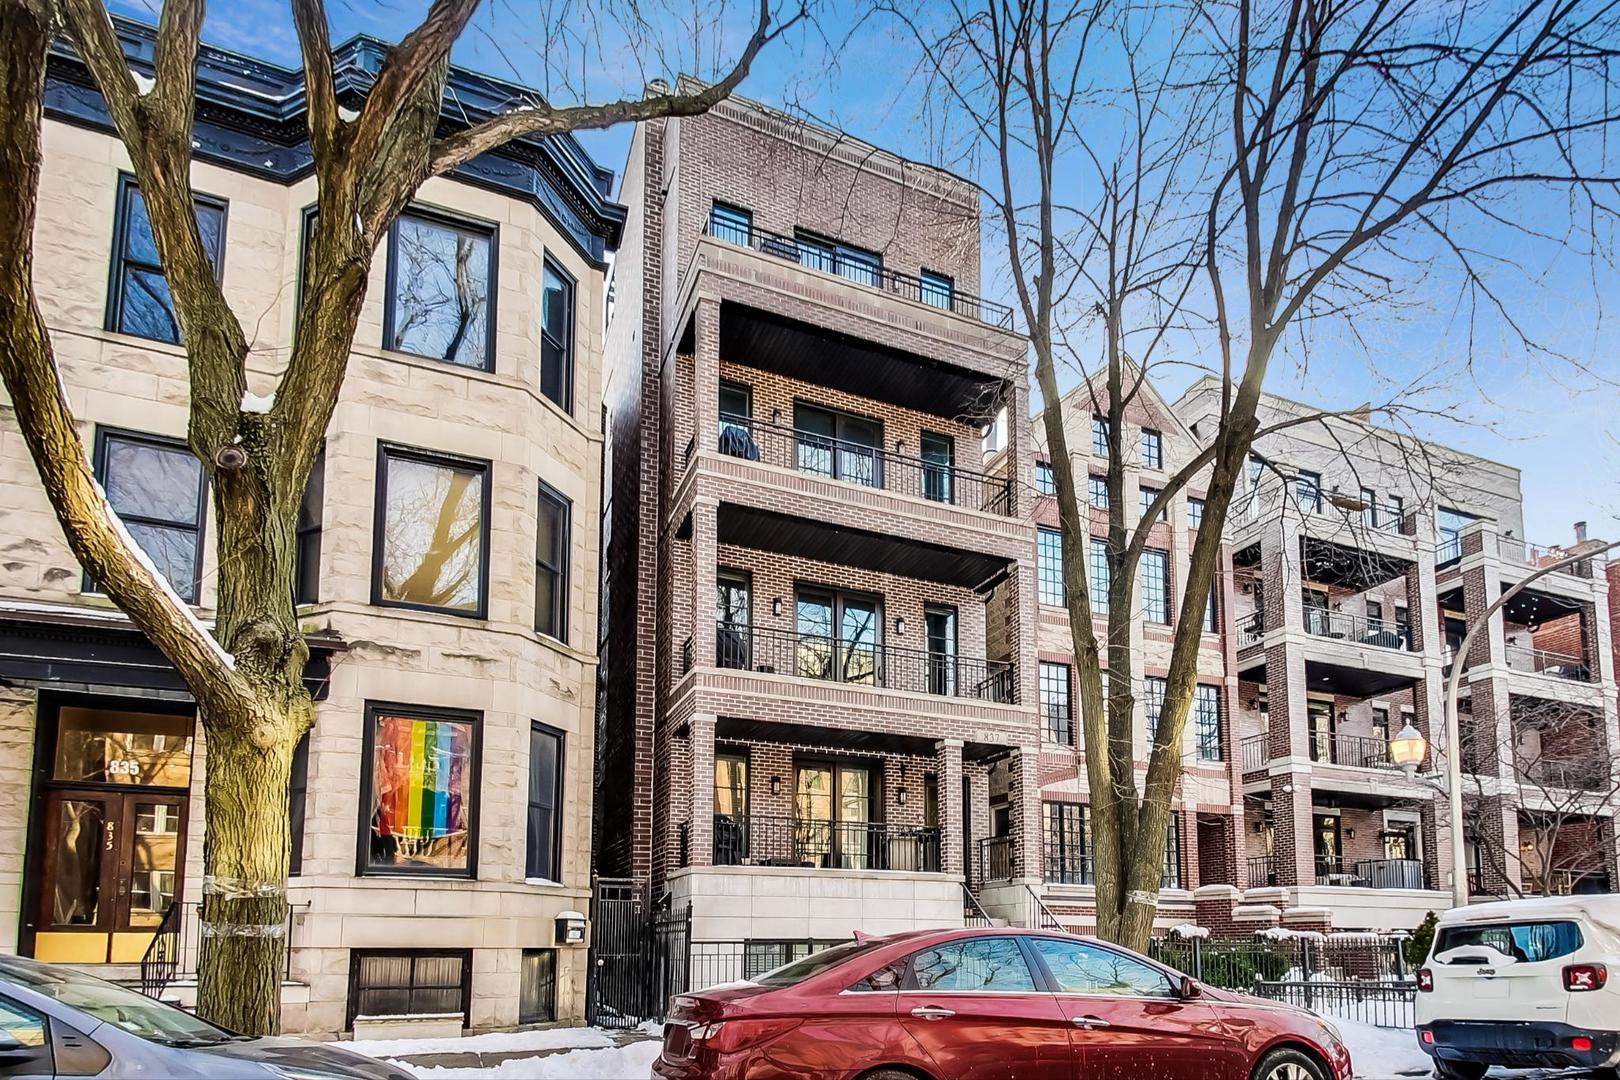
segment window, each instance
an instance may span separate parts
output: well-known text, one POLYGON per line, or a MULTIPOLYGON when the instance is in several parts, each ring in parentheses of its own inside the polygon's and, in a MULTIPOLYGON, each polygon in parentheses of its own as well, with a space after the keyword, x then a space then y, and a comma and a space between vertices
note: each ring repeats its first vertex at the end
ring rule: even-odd
POLYGON ((1168 625, 1170 621, 1170 611, 1168 577, 1168 552, 1150 549, 1142 552, 1139 567, 1139 579, 1138 584, 1144 617, 1149 622, 1168 625))
POLYGON ((950 697, 956 693, 957 663, 957 612, 955 608, 938 605, 926 605, 924 612, 924 623, 927 651, 928 693, 950 697))
POLYGON ((1145 468, 1156 469, 1163 469, 1163 457, 1162 434, 1158 430, 1143 428, 1141 432, 1141 450, 1142 464, 1145 468))
POLYGON ((866 486, 882 487, 882 424, 877 420, 796 402, 794 409, 794 419, 797 466, 799 470, 866 486))
POLYGON ((463 1026, 467 1025, 470 955, 467 951, 353 950, 351 954, 351 982, 348 1025, 352 1030, 355 1017, 384 1017, 462 1015, 463 1026))
POLYGON ((1169 976, 1157 969, 1124 954, 1096 945, 1054 938, 1034 937, 1030 941, 1060 993, 1162 998, 1176 998, 1177 991, 1169 976))
POLYGON ((556 949, 524 949, 521 956, 520 981, 519 1022, 523 1024, 546 1023, 556 1021, 556 949))
POLYGON ((1109 495, 1106 476, 1090 475, 1088 479, 1088 500, 1090 507, 1108 511, 1110 504, 1109 495))
POLYGON ((1320 473, 1299 470, 1294 477, 1294 490, 1296 503, 1302 511, 1315 514, 1323 512, 1320 473))
MULTIPOLYGON (((206 481, 199 462, 181 440, 98 428, 94 470, 110 504, 137 545, 183 600, 194 604, 199 601, 203 510, 206 481)), ((96 591, 96 585, 87 577, 84 591, 96 591)))
POLYGON ((1161 878, 1161 888, 1181 888, 1180 866, 1181 862, 1181 846, 1180 839, 1181 823, 1180 816, 1172 811, 1168 823, 1165 860, 1161 878))
POLYGON ((471 878, 475 876, 479 728, 475 714, 368 704, 364 755, 371 765, 364 775, 359 873, 414 874, 471 878))
POLYGON ((1197 755, 1200 760, 1218 761, 1223 759, 1220 702, 1220 690, 1212 685, 1200 684, 1195 687, 1194 710, 1194 727, 1197 755))
POLYGON ((1041 711, 1045 721, 1046 736, 1051 741, 1066 745, 1073 744, 1073 726, 1071 702, 1070 669, 1066 664, 1039 662, 1039 692, 1041 711))
POLYGON ((1143 676, 1143 699, 1149 744, 1156 744, 1158 740, 1158 732, 1167 686, 1167 680, 1161 677, 1151 676, 1143 676))
POLYGON ((861 941, 845 941, 824 950, 816 951, 764 974, 753 980, 759 985, 780 988, 794 986, 830 968, 884 946, 886 942, 876 938, 867 938, 861 941))
POLYGON ((1092 423, 1093 455, 1100 457, 1107 458, 1109 454, 1110 423, 1108 419, 1098 414, 1094 414, 1092 423))
POLYGON ((795 630, 794 673, 799 677, 878 685, 884 673, 878 659, 882 648, 883 615, 881 597, 817 588, 804 588, 798 591, 795 602, 795 630))
POLYGON ((1395 606, 1394 611, 1394 618, 1397 632, 1404 646, 1410 639, 1410 630, 1409 609, 1404 606, 1395 606))
MULTIPOLYGON (((1161 493, 1161 489, 1144 486, 1139 486, 1139 516, 1147 517, 1151 510, 1152 505, 1161 493)), ((1168 505, 1159 514, 1158 520, 1162 522, 1168 521, 1168 505)))
MULTIPOLYGON (((743 978, 751 979, 812 956, 827 948, 838 945, 843 942, 822 942, 802 939, 748 939, 743 942, 743 978)), ((859 985, 851 989, 867 989, 859 985)), ((885 989, 895 989, 892 984, 885 989)))
POLYGON ((544 263, 541 314, 541 347, 540 390, 543 395, 568 413, 572 414, 575 287, 575 281, 548 258, 544 263))
POLYGON ((480 370, 493 370, 494 228, 457 223, 416 211, 399 214, 390 230, 388 268, 383 335, 384 348, 445 361, 480 370))
POLYGON ((1212 582, 1210 590, 1206 596, 1202 633, 1217 633, 1217 608, 1216 595, 1218 582, 1212 582))
POLYGON ((1062 560, 1062 537, 1060 531, 1047 528, 1038 528, 1038 590, 1040 603, 1063 606, 1066 602, 1066 593, 1062 560))
POLYGON ((1383 617, 1383 608, 1381 602, 1374 600, 1366 600, 1366 614, 1368 622, 1374 629, 1378 628, 1382 621, 1383 617))
POLYGON ((1090 884, 1090 866, 1086 851, 1085 805, 1073 802, 1047 801, 1042 803, 1043 817, 1043 840, 1046 866, 1045 881, 1066 884, 1090 884))
POLYGON ((1386 497, 1381 520, 1383 528, 1399 532, 1404 526, 1404 500, 1402 496, 1396 495, 1390 495, 1386 497))
POLYGON ((1109 593, 1111 581, 1111 568, 1109 563, 1106 540, 1094 537, 1090 539, 1089 584, 1091 614, 1094 618, 1108 616, 1110 606, 1109 593))
POLYGON ((1056 494, 1055 473, 1053 467, 1049 462, 1037 462, 1035 468, 1035 486, 1037 494, 1046 495, 1056 494))
POLYGON ((536 558, 536 630, 566 643, 568 635, 569 577, 568 573, 571 521, 571 504, 569 500, 542 482, 539 489, 536 558))
POLYGON ((308 770, 310 733, 306 731, 297 745, 292 759, 288 795, 290 845, 289 874, 295 876, 301 874, 308 795, 308 770))
POLYGON ((1455 956, 1449 964, 1474 964, 1493 961, 1486 949, 1510 958, 1516 963, 1540 963, 1571 955, 1582 947, 1584 940, 1578 925, 1573 921, 1552 920, 1548 921, 1452 926, 1441 928, 1432 953, 1435 957, 1460 949, 1479 950, 1483 958, 1467 955, 1455 956))
POLYGON ((911 955, 910 979, 916 989, 926 991, 1031 992, 1036 990, 1035 982, 1016 940, 1010 937, 975 937, 946 943, 911 955))
POLYGON ((953 503, 954 455, 954 441, 948 436, 923 431, 920 436, 922 496, 932 502, 953 503))
POLYGON ((1459 558, 1462 553, 1460 532, 1477 518, 1472 515, 1442 506, 1438 508, 1436 524, 1437 528, 1437 560, 1442 563, 1459 558))
POLYGON ((46 1048, 46 1029, 44 1017, 27 1008, 8 999, 0 998, 0 1045, 4 1045, 6 1076, 37 1075, 34 1069, 27 1066, 37 1063, 44 1065, 46 1074, 50 1073, 49 1052, 46 1048), (38 1057, 29 1051, 39 1051, 38 1057))
POLYGON ((868 286, 877 286, 882 272, 882 260, 878 253, 799 232, 796 236, 800 264, 831 273, 868 286))
POLYGON ((752 238, 752 216, 751 211, 717 202, 712 205, 709 232, 718 239, 743 246, 751 246, 752 238))
POLYGON ((1360 490, 1360 500, 1363 505, 1362 516, 1364 525, 1369 528, 1378 529, 1380 524, 1379 511, 1376 493, 1373 488, 1363 486, 1360 490))
POLYGON ((746 572, 720 567, 717 572, 717 666, 724 668, 746 670, 750 667, 751 641, 751 576, 746 572))
MULTIPOLYGON (((105 328, 113 331, 176 344, 181 342, 180 329, 143 198, 132 176, 120 177, 117 199, 112 274, 105 328)), ((194 204, 200 236, 218 278, 221 269, 226 210, 224 201, 197 195, 194 204)))
POLYGON ((537 722, 531 722, 529 745, 529 773, 525 875, 529 878, 560 882, 562 878, 561 859, 564 747, 562 732, 537 722))
POLYGON ((748 762, 745 752, 718 752, 714 759, 713 852, 712 864, 721 866, 744 865, 749 861, 749 789, 748 762))
POLYGON ((1205 500, 1193 497, 1189 497, 1186 502, 1187 508, 1188 527, 1196 531, 1200 529, 1203 523, 1205 500))
POLYGON ((324 494, 324 447, 318 452, 307 481, 295 523, 295 567, 294 604, 313 604, 319 602, 319 583, 324 494))
POLYGON ((1390 714, 1387 706, 1373 706, 1372 711, 1371 725, 1373 738, 1386 743, 1389 738, 1389 730, 1390 714))
POLYGON ((374 548, 374 604, 446 611, 479 617, 485 615, 488 537, 485 523, 489 516, 488 463, 450 458, 383 444, 380 448, 374 548))
POLYGON ((948 310, 953 307, 954 291, 954 280, 949 276, 924 270, 919 277, 919 291, 922 302, 931 306, 948 310))

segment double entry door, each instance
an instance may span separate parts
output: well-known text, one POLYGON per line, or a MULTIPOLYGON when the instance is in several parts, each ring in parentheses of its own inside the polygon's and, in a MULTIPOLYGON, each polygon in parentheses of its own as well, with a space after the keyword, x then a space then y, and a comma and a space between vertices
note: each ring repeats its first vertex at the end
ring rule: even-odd
POLYGON ((800 763, 796 769, 795 808, 795 829, 800 858, 821 867, 843 869, 871 869, 882 855, 872 813, 874 790, 872 770, 868 766, 856 764, 800 763))
POLYGON ((181 795, 67 789, 50 791, 45 802, 45 855, 34 954, 40 960, 74 963, 135 963, 141 960, 170 903, 176 898, 183 850, 185 801, 181 795))

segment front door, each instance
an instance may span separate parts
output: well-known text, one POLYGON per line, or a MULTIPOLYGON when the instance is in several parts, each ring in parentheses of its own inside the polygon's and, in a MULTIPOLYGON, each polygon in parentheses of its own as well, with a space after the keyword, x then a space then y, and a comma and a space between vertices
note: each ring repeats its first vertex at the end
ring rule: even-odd
POLYGON ((193 716, 61 705, 52 719, 42 708, 43 737, 49 740, 50 771, 38 794, 39 826, 30 867, 32 902, 26 914, 36 960, 71 963, 137 963, 143 956, 171 903, 179 899, 191 765, 193 716))

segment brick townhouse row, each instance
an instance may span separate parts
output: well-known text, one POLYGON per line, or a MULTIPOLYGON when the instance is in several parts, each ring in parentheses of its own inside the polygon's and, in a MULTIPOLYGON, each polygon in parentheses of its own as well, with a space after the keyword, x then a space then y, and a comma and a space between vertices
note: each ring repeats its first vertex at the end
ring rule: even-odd
MULTIPOLYGON (((704 116, 639 125, 620 192, 628 212, 607 333, 606 626, 597 806, 598 872, 637 891, 652 908, 688 913, 715 979, 746 975, 858 927, 871 932, 986 918, 1091 928, 1094 917, 1083 742, 1043 419, 1029 417, 1026 345, 1007 310, 980 298, 979 201, 966 181, 737 98, 704 116)), ((1406 929, 1448 902, 1451 877, 1442 779, 1441 689, 1462 635, 1502 590, 1564 550, 1524 543, 1517 470, 1398 434, 1351 415, 1293 428, 1260 441, 1227 522, 1215 592, 1204 611, 1177 611, 1193 539, 1204 522, 1201 477, 1151 527, 1131 612, 1138 768, 1149 757, 1176 620, 1191 615, 1205 626, 1160 901, 1159 930, 1196 919, 1235 933, 1272 926, 1406 929), (1431 758, 1410 778, 1390 761, 1389 740, 1410 724, 1432 741, 1431 758)), ((1617 715, 1608 577, 1597 559, 1540 580, 1493 616, 1472 647, 1463 700, 1470 881, 1480 896, 1533 888, 1604 890, 1617 872, 1613 809, 1597 797, 1613 770, 1617 715), (1543 829, 1550 800, 1574 790, 1576 812, 1543 829)), ((1132 526, 1160 488, 1214 437, 1220 387, 1203 379, 1169 402, 1145 384, 1123 412, 1125 518, 1132 526)), ((1077 386, 1060 404, 1091 514, 1094 549, 1107 529, 1108 408, 1103 384, 1077 386)), ((1267 396, 1263 427, 1309 407, 1267 396)), ((1093 604, 1105 603, 1107 565, 1091 560, 1093 604)))

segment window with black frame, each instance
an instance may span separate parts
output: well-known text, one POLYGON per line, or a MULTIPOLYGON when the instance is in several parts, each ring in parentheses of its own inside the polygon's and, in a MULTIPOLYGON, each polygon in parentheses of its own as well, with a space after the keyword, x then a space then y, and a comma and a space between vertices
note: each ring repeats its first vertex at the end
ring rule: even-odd
POLYGON ((1169 553, 1162 550, 1146 550, 1141 553, 1139 565, 1139 590, 1144 620, 1161 625, 1170 624, 1170 607, 1168 574, 1169 553))
POLYGON ((1163 449, 1162 434, 1158 430, 1143 428, 1141 432, 1141 454, 1143 467, 1158 470, 1163 468, 1163 449))
POLYGON ((1161 888, 1181 889, 1181 822, 1179 813, 1172 812, 1168 822, 1165 859, 1161 881, 1161 888))
POLYGON ((489 513, 488 462, 460 459, 386 444, 380 447, 374 555, 374 604, 418 608, 482 617, 487 599, 487 524, 489 513))
POLYGON ((1053 467, 1050 462, 1037 462, 1035 469, 1035 486, 1037 494, 1044 495, 1054 495, 1056 491, 1055 474, 1053 467))
POLYGON ((1220 691, 1218 687, 1206 684, 1198 684, 1195 689, 1194 708, 1194 728, 1197 757, 1204 761, 1219 761, 1223 759, 1221 710, 1220 705, 1220 691))
POLYGON ((295 524, 295 571, 294 604, 313 604, 319 602, 320 564, 323 518, 325 451, 323 447, 318 453, 310 473, 300 505, 295 524))
POLYGON ((564 737, 562 732, 537 722, 531 722, 529 754, 529 789, 527 810, 525 875, 528 879, 558 882, 562 881, 561 856, 563 791, 564 737))
POLYGON ((1091 474, 1088 478, 1088 504, 1094 509, 1109 510, 1110 504, 1107 477, 1091 474))
POLYGON ((470 954, 466 951, 402 950, 352 950, 350 954, 351 980, 348 1025, 351 1029, 356 1018, 462 1015, 464 1027, 468 1021, 470 954))
POLYGON ((927 650, 927 693, 951 697, 957 693, 957 612, 955 608, 938 605, 927 605, 924 612, 925 631, 927 650))
POLYGON ((1099 414, 1094 414, 1092 421, 1092 451, 1095 456, 1107 458, 1110 452, 1109 444, 1110 428, 1110 421, 1099 414))
POLYGON ((471 878, 476 877, 479 715, 458 710, 426 709, 376 703, 367 705, 364 750, 368 767, 362 777, 360 873, 471 878))
MULTIPOLYGON (((132 539, 182 600, 194 604, 199 601, 203 542, 202 525, 207 484, 200 463, 182 440, 103 428, 97 430, 94 460, 96 477, 112 510, 116 512, 132 539)), ((83 587, 86 592, 98 591, 96 584, 87 575, 83 587)))
POLYGON ((712 205, 709 226, 709 234, 719 239, 741 246, 752 246, 752 213, 748 210, 717 202, 712 205))
POLYGON ((1157 743, 1160 723, 1167 687, 1167 681, 1164 677, 1150 676, 1143 676, 1143 700, 1147 739, 1150 745, 1157 743))
POLYGON ((1299 469, 1295 476, 1293 485, 1296 503, 1303 512, 1320 515, 1323 509, 1321 478, 1319 473, 1299 469))
POLYGON ((544 262, 541 314, 541 344, 540 393, 567 412, 572 413, 574 372, 574 313, 575 281, 548 257, 544 262))
POLYGON ((948 436, 923 431, 920 437, 922 484, 921 496, 932 501, 949 504, 954 502, 954 441, 948 436))
POLYGON ((1038 596, 1041 604, 1062 605, 1067 601, 1062 562, 1062 536, 1059 530, 1040 527, 1037 533, 1038 541, 1037 556, 1038 596))
POLYGON ((390 229, 383 339, 384 348, 487 371, 494 368, 494 317, 495 229, 491 226, 466 223, 419 211, 401 212, 390 229))
POLYGON ((954 297, 954 279, 950 276, 931 271, 923 270, 919 279, 919 292, 922 302, 935 307, 947 310, 952 309, 954 297))
MULTIPOLYGON (((721 453, 751 461, 760 460, 760 448, 753 431, 752 412, 752 388, 746 384, 723 379, 719 384, 718 395, 719 418, 718 449, 721 453)), ((779 461, 772 464, 783 464, 779 461)))
POLYGON ((717 595, 716 664, 721 668, 747 670, 751 667, 752 640, 751 625, 751 576, 744 571, 722 568, 717 571, 717 595))
POLYGON ((569 559, 571 524, 571 501, 542 482, 539 487, 536 554, 536 630, 565 643, 568 639, 569 559))
POLYGON ((1048 801, 1042 803, 1046 877, 1047 882, 1078 885, 1090 883, 1090 866, 1087 854, 1086 809, 1084 805, 1076 802, 1048 801))
POLYGON ((713 826, 714 866, 746 865, 749 858, 749 772, 746 751, 727 751, 716 752, 714 767, 714 821, 713 826))
POLYGON ((871 487, 882 487, 882 424, 877 420, 801 403, 794 405, 794 421, 797 451, 797 468, 802 471, 871 487))
POLYGON ((549 1023, 557 1020, 556 999, 556 962, 557 950, 553 948, 523 949, 520 970, 519 1022, 523 1024, 549 1023))
MULTIPOLYGON (((118 186, 112 271, 106 321, 107 330, 175 344, 181 342, 181 333, 144 200, 133 177, 124 174, 118 186)), ((218 278, 221 272, 226 212, 225 201, 206 196, 194 196, 194 204, 201 241, 218 278)))
POLYGON ((1040 708, 1044 722, 1043 729, 1049 741, 1063 745, 1070 745, 1073 741, 1073 719, 1071 699, 1071 670, 1068 664, 1040 661, 1038 671, 1040 708))
POLYGON ((1107 543, 1103 538, 1092 537, 1089 544, 1089 565, 1090 611, 1094 618, 1105 617, 1109 614, 1110 604, 1109 592, 1111 581, 1111 568, 1108 558, 1107 543))

